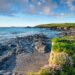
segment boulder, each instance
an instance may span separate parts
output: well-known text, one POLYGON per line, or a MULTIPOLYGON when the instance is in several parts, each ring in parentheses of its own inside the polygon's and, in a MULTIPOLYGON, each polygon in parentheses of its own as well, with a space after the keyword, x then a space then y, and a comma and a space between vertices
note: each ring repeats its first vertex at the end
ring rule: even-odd
POLYGON ((46 49, 46 45, 41 42, 43 41, 37 41, 39 42, 35 42, 34 45, 35 50, 36 50, 41 53, 45 53, 46 52, 45 47, 46 49))
POLYGON ((46 53, 48 50, 49 49, 50 51, 50 43, 48 44, 47 40, 49 39, 44 35, 35 35, 34 38, 34 49, 39 52, 42 53, 46 53), (49 48, 47 49, 47 47, 49 44, 49 48))

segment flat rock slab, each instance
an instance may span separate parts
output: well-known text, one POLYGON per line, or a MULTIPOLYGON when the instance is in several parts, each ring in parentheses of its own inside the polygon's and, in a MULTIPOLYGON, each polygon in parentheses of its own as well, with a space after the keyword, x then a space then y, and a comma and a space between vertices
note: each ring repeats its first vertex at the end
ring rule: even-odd
POLYGON ((40 53, 34 52, 36 53, 29 54, 31 53, 25 54, 26 53, 19 54, 16 58, 16 66, 14 70, 13 69, 13 73, 26 74, 28 72, 35 72, 39 70, 40 68, 41 67, 47 64, 48 64, 49 54, 49 53, 42 54, 40 53))

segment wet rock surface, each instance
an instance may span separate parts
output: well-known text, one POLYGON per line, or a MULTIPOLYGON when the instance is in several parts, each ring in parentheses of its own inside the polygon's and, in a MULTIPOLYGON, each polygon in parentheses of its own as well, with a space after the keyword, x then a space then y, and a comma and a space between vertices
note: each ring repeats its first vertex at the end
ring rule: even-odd
POLYGON ((41 67, 39 66, 41 66, 47 63, 48 57, 50 50, 50 39, 45 36, 46 35, 40 34, 36 34, 32 36, 19 37, 13 38, 9 40, 6 42, 1 43, 0 46, 0 74, 7 75, 13 75, 11 74, 17 71, 21 73, 25 72, 26 74, 27 70, 31 71, 34 70, 32 71, 36 70, 35 71, 41 67), (40 62, 39 64, 37 63, 40 62), (46 62, 43 62, 44 61, 46 62), (31 67, 33 68, 30 68, 31 67))

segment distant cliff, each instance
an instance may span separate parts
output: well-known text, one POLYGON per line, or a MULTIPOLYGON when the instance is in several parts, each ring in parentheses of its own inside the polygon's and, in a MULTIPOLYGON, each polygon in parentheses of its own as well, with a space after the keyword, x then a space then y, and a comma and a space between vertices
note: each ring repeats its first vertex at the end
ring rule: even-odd
POLYGON ((49 28, 53 30, 71 30, 71 31, 75 30, 75 23, 57 23, 59 24, 56 23, 54 24, 46 24, 38 25, 35 27, 44 28, 49 28))

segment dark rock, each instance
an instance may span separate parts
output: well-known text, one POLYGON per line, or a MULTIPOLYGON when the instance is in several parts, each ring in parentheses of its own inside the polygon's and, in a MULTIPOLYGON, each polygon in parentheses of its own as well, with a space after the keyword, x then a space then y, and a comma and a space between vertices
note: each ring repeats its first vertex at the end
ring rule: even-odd
POLYGON ((12 64, 10 63, 14 61, 11 60, 14 56, 12 51, 10 51, 4 54, 4 55, 0 57, 0 70, 7 70, 5 69, 10 68, 8 67, 12 64))
POLYGON ((32 36, 29 36, 25 37, 21 37, 17 38, 16 51, 16 53, 29 52, 31 52, 33 50, 32 43, 33 45, 33 40, 32 36))
MULTIPOLYGON (((48 39, 45 35, 41 34, 34 34, 36 35, 23 37, 18 37, 16 40, 16 53, 19 54, 23 52, 25 52, 30 53, 35 51, 36 49, 39 53, 39 51, 43 53, 45 53, 47 48, 48 43, 46 42, 48 39)), ((49 46, 48 48, 50 49, 49 46)))
POLYGON ((31 53, 35 51, 36 49, 36 51, 44 53, 47 52, 47 47, 50 51, 50 46, 49 48, 50 44, 48 40, 50 39, 48 38, 43 34, 37 34, 30 36, 31 35, 23 37, 18 37, 14 39, 11 39, 7 42, 3 44, 6 44, 2 46, 1 44, 0 47, 1 53, 6 50, 11 50, 15 53, 13 54, 17 53, 15 54, 20 54, 24 52, 29 53, 31 53))
POLYGON ((47 42, 48 38, 44 35, 35 35, 34 38, 34 46, 35 50, 36 50, 41 53, 45 53, 48 52, 47 46, 49 45, 48 49, 49 48, 50 51, 50 43, 48 44, 47 42))
POLYGON ((8 47, 5 45, 0 44, 0 57, 7 49, 8 51, 8 47))
MULTIPOLYGON (((13 38, 9 40, 6 42, 0 44, 0 71, 3 70, 5 72, 6 71, 10 72, 8 71, 12 72, 12 71, 16 66, 16 56, 17 56, 23 53, 27 54, 28 53, 34 53, 38 52, 39 54, 42 53, 44 54, 45 53, 50 51, 50 39, 45 36, 46 35, 40 34, 36 34, 34 35, 22 37, 19 37, 13 38)), ((9 75, 11 75, 10 73, 9 75)), ((29 61, 30 63, 30 60, 29 61)))

